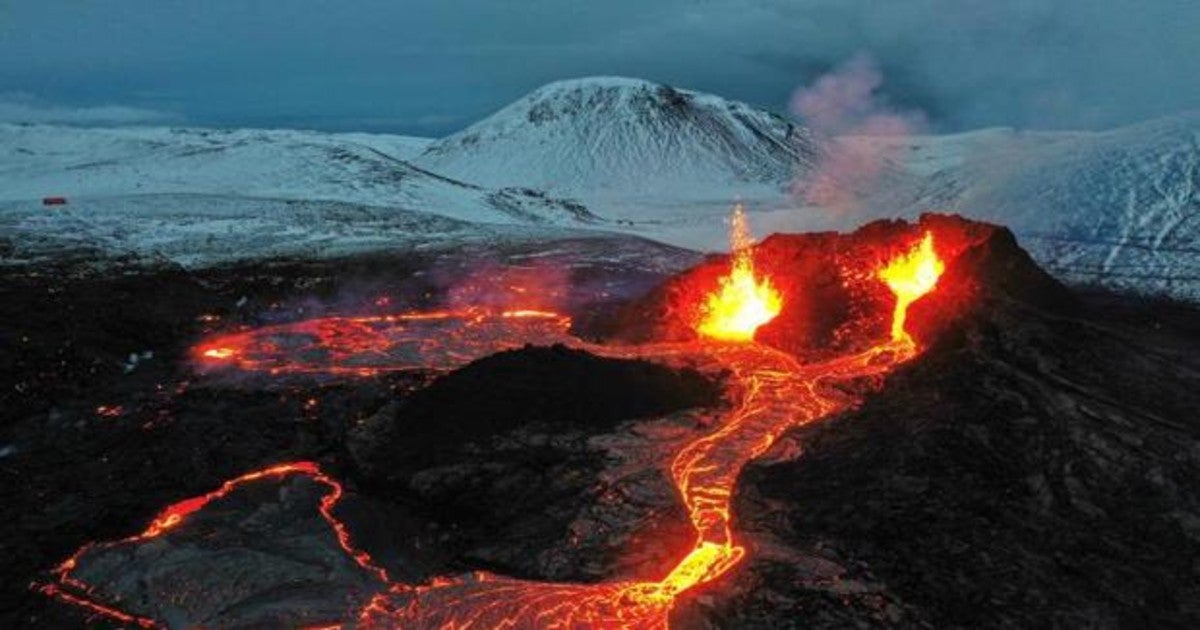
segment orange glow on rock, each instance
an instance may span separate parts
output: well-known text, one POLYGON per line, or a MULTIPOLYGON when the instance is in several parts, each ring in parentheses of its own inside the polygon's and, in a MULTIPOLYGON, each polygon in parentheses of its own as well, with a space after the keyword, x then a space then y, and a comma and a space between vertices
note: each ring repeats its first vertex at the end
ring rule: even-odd
POLYGON ((759 327, 775 318, 782 309, 782 297, 767 278, 756 277, 752 252, 753 242, 743 208, 739 203, 734 209, 731 221, 731 268, 729 273, 719 279, 719 287, 706 297, 696 329, 701 335, 719 340, 744 342, 753 340, 755 332, 759 327))
POLYGON ((944 270, 945 265, 935 252, 932 233, 927 231, 921 241, 908 252, 892 260, 878 274, 896 296, 896 300, 891 329, 891 334, 894 341, 911 343, 912 339, 905 329, 905 325, 908 306, 914 301, 933 290, 944 270))
POLYGON ((183 523, 192 515, 214 501, 225 497, 242 486, 259 481, 297 475, 304 476, 326 487, 318 508, 322 517, 330 526, 342 550, 362 568, 386 584, 390 579, 388 573, 376 564, 369 554, 355 546, 345 525, 335 516, 334 511, 343 496, 343 489, 340 483, 324 473, 314 461, 298 461, 273 465, 227 481, 211 492, 179 501, 164 508, 143 532, 114 542, 92 543, 83 546, 54 569, 55 582, 31 585, 37 590, 46 595, 124 624, 135 624, 143 628, 167 627, 154 620, 132 614, 93 599, 94 588, 71 575, 80 559, 94 548, 134 544, 162 536, 183 523))
POLYGON ((338 375, 346 377, 370 377, 384 372, 450 368, 460 366, 462 356, 476 357, 525 345, 521 339, 543 339, 550 343, 564 341, 572 318, 556 311, 528 308, 497 309, 468 307, 459 309, 362 316, 332 316, 215 335, 194 346, 192 357, 200 370, 234 370, 271 375, 304 374, 338 375), (495 331, 504 331, 504 335, 496 336, 495 331))

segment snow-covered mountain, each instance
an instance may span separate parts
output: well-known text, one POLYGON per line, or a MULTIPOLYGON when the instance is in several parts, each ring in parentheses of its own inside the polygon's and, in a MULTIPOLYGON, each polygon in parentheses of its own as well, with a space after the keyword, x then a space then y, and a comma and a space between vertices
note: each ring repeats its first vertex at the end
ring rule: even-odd
POLYGON ((899 138, 842 138, 837 141, 881 147, 888 160, 886 180, 875 181, 854 212, 813 206, 788 195, 789 185, 829 155, 801 128, 777 116, 712 96, 629 79, 593 78, 549 84, 466 130, 439 141, 386 135, 281 131, 142 128, 104 129, 0 125, 0 262, 47 255, 58 248, 173 260, 197 265, 237 258, 278 255, 329 255, 381 248, 409 248, 480 239, 622 232, 695 249, 723 249, 730 203, 746 200, 755 233, 847 228, 875 218, 912 217, 926 210, 950 211, 1010 226, 1039 262, 1067 281, 1200 300, 1200 113, 1181 115, 1103 132, 1023 132, 995 129, 952 135, 899 138), (41 197, 64 194, 72 201, 67 208, 43 208, 41 197))
POLYGON ((599 77, 555 82, 538 89, 487 118, 455 134, 427 146, 414 162, 434 172, 492 187, 526 186, 587 200, 610 197, 653 197, 683 199, 714 195, 726 197, 731 190, 767 187, 777 192, 780 186, 813 162, 815 150, 806 130, 784 118, 740 103, 705 94, 634 79, 599 77))

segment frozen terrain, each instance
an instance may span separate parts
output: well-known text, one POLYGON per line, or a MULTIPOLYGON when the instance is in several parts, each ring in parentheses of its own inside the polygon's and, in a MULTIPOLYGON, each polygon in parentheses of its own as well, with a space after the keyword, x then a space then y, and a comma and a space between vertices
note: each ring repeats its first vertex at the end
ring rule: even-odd
POLYGON ((427 145, 414 161, 428 170, 493 187, 531 186, 557 195, 623 199, 643 197, 683 200, 727 197, 732 190, 777 192, 778 186, 815 161, 816 148, 805 129, 780 116, 718 97, 634 79, 599 77, 556 82, 538 89, 491 116, 455 134, 427 145))
POLYGON ((0 235, 0 255, 10 264, 69 258, 75 260, 121 258, 128 262, 173 263, 192 268, 241 260, 271 258, 322 258, 374 252, 431 250, 478 244, 512 244, 538 239, 563 238, 593 233, 538 224, 531 226, 508 223, 473 222, 427 212, 338 201, 248 197, 207 194, 164 193, 83 198, 49 211, 28 202, 0 202, 0 235))
POLYGON ((193 266, 270 256, 332 256, 366 251, 450 247, 460 242, 631 234, 699 250, 723 249, 729 206, 738 199, 747 203, 756 232, 846 229, 875 218, 915 216, 925 210, 949 211, 1010 226, 1039 262, 1067 281, 1192 300, 1200 299, 1200 197, 1200 114, 1185 114, 1103 132, 1024 132, 994 128, 956 135, 897 138, 843 138, 836 141, 876 151, 884 162, 883 179, 859 194, 854 208, 834 210, 804 203, 789 193, 793 183, 818 168, 831 150, 782 117, 713 96, 635 80, 605 77, 558 82, 545 86, 457 134, 438 140, 372 134, 155 128, 93 129, 0 124, 0 263, 23 263, 65 253, 171 261, 193 266), (69 205, 42 207, 42 196, 68 196, 69 205))
POLYGON ((913 154, 940 156, 945 163, 913 177, 909 188, 894 192, 895 207, 938 208, 1010 226, 1041 264, 1064 280, 1200 300, 1200 113, 1189 113, 1103 132, 1034 134, 1000 131, 976 135, 925 138, 913 144, 913 154))

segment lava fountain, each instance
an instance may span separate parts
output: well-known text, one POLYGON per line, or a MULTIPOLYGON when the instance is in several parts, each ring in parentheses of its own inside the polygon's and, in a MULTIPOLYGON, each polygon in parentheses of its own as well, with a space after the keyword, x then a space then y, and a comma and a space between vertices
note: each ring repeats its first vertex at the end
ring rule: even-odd
POLYGON ((896 297, 891 329, 892 339, 897 342, 912 343, 912 339, 905 329, 905 325, 908 306, 917 299, 933 290, 944 270, 945 265, 935 252, 932 233, 927 231, 920 242, 905 254, 900 255, 878 272, 878 277, 887 284, 896 297))
POLYGON ((752 247, 754 243, 742 204, 737 204, 733 211, 730 230, 731 262, 730 272, 719 279, 719 288, 706 297, 696 329, 701 335, 719 340, 745 342, 753 340, 756 329, 775 318, 782 309, 782 297, 767 278, 757 278, 755 272, 752 247))

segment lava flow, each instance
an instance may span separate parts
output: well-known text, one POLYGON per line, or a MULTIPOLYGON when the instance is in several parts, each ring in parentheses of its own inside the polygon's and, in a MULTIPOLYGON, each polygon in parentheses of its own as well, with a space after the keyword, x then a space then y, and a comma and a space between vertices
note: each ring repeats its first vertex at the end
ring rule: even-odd
POLYGON ((137 544, 162 536, 181 525, 187 518, 212 502, 223 498, 243 485, 293 475, 303 475, 328 488, 320 503, 319 510, 322 518, 330 524, 342 549, 363 569, 385 582, 389 579, 386 571, 376 565, 367 553, 356 548, 345 525, 334 516, 334 510, 343 495, 343 489, 340 483, 323 473, 315 463, 303 461, 273 465, 224 482, 217 490, 171 504, 159 512, 143 532, 120 540, 102 543, 90 543, 82 547, 52 570, 56 578, 54 582, 34 586, 42 593, 122 623, 137 625, 144 628, 154 628, 161 625, 153 619, 132 614, 97 601, 92 595, 94 588, 72 576, 81 558, 98 549, 137 544))
POLYGON ((702 335, 716 339, 732 341, 751 341, 757 329, 778 315, 782 307, 782 298, 769 279, 756 278, 752 250, 753 242, 743 208, 739 203, 734 209, 731 221, 730 239, 731 249, 731 268, 729 274, 719 279, 719 288, 706 297, 696 329, 702 335))
POLYGON ((934 250, 932 232, 926 232, 922 240, 907 253, 893 260, 877 274, 884 281, 896 296, 896 300, 891 328, 891 334, 894 341, 911 342, 911 338, 905 329, 905 325, 908 306, 917 299, 933 290, 944 269, 944 264, 934 250))
MULTIPOLYGON (((931 233, 876 273, 896 297, 891 336, 868 349, 815 364, 802 365, 791 355, 752 341, 755 329, 781 312, 784 298, 765 280, 755 279, 748 247, 735 248, 732 273, 707 300, 709 317, 696 324, 701 341, 618 347, 571 342, 598 355, 689 362, 708 372, 727 371, 732 407, 715 430, 687 444, 673 459, 669 470, 696 533, 689 551, 657 581, 617 581, 595 584, 559 584, 517 579, 483 572, 443 578, 419 585, 392 583, 370 557, 352 546, 347 528, 332 515, 342 487, 310 463, 284 464, 237 478, 216 491, 169 507, 142 534, 102 546, 136 543, 171 531, 195 512, 238 485, 271 476, 303 473, 333 489, 322 502, 321 512, 335 530, 342 548, 379 580, 380 591, 346 623, 366 626, 435 628, 666 628, 674 605, 682 594, 727 574, 748 552, 737 540, 731 524, 731 502, 737 476, 745 464, 764 453, 784 431, 846 409, 857 401, 834 385, 839 381, 882 375, 915 355, 918 349, 904 329, 909 304, 934 288, 944 267, 934 250, 931 233)), ((197 347, 198 357, 250 370, 317 370, 323 365, 334 370, 393 369, 419 359, 428 365, 453 366, 494 351, 527 343, 561 342, 565 335, 564 318, 553 313, 512 311, 507 314, 434 313, 348 321, 364 327, 330 331, 330 319, 221 337, 197 347), (317 345, 321 361, 293 365, 274 356, 283 340, 298 336, 317 345), (420 350, 392 364, 389 352, 397 345, 420 350), (421 328, 421 322, 437 324, 432 328, 421 328), (550 325, 529 327, 531 321, 550 325)), ((42 588, 44 592, 128 623, 154 623, 96 600, 94 589, 72 577, 72 571, 95 545, 88 545, 73 555, 56 570, 56 582, 42 588)), ((739 211, 734 220, 735 246, 746 237, 744 218, 739 211)))

